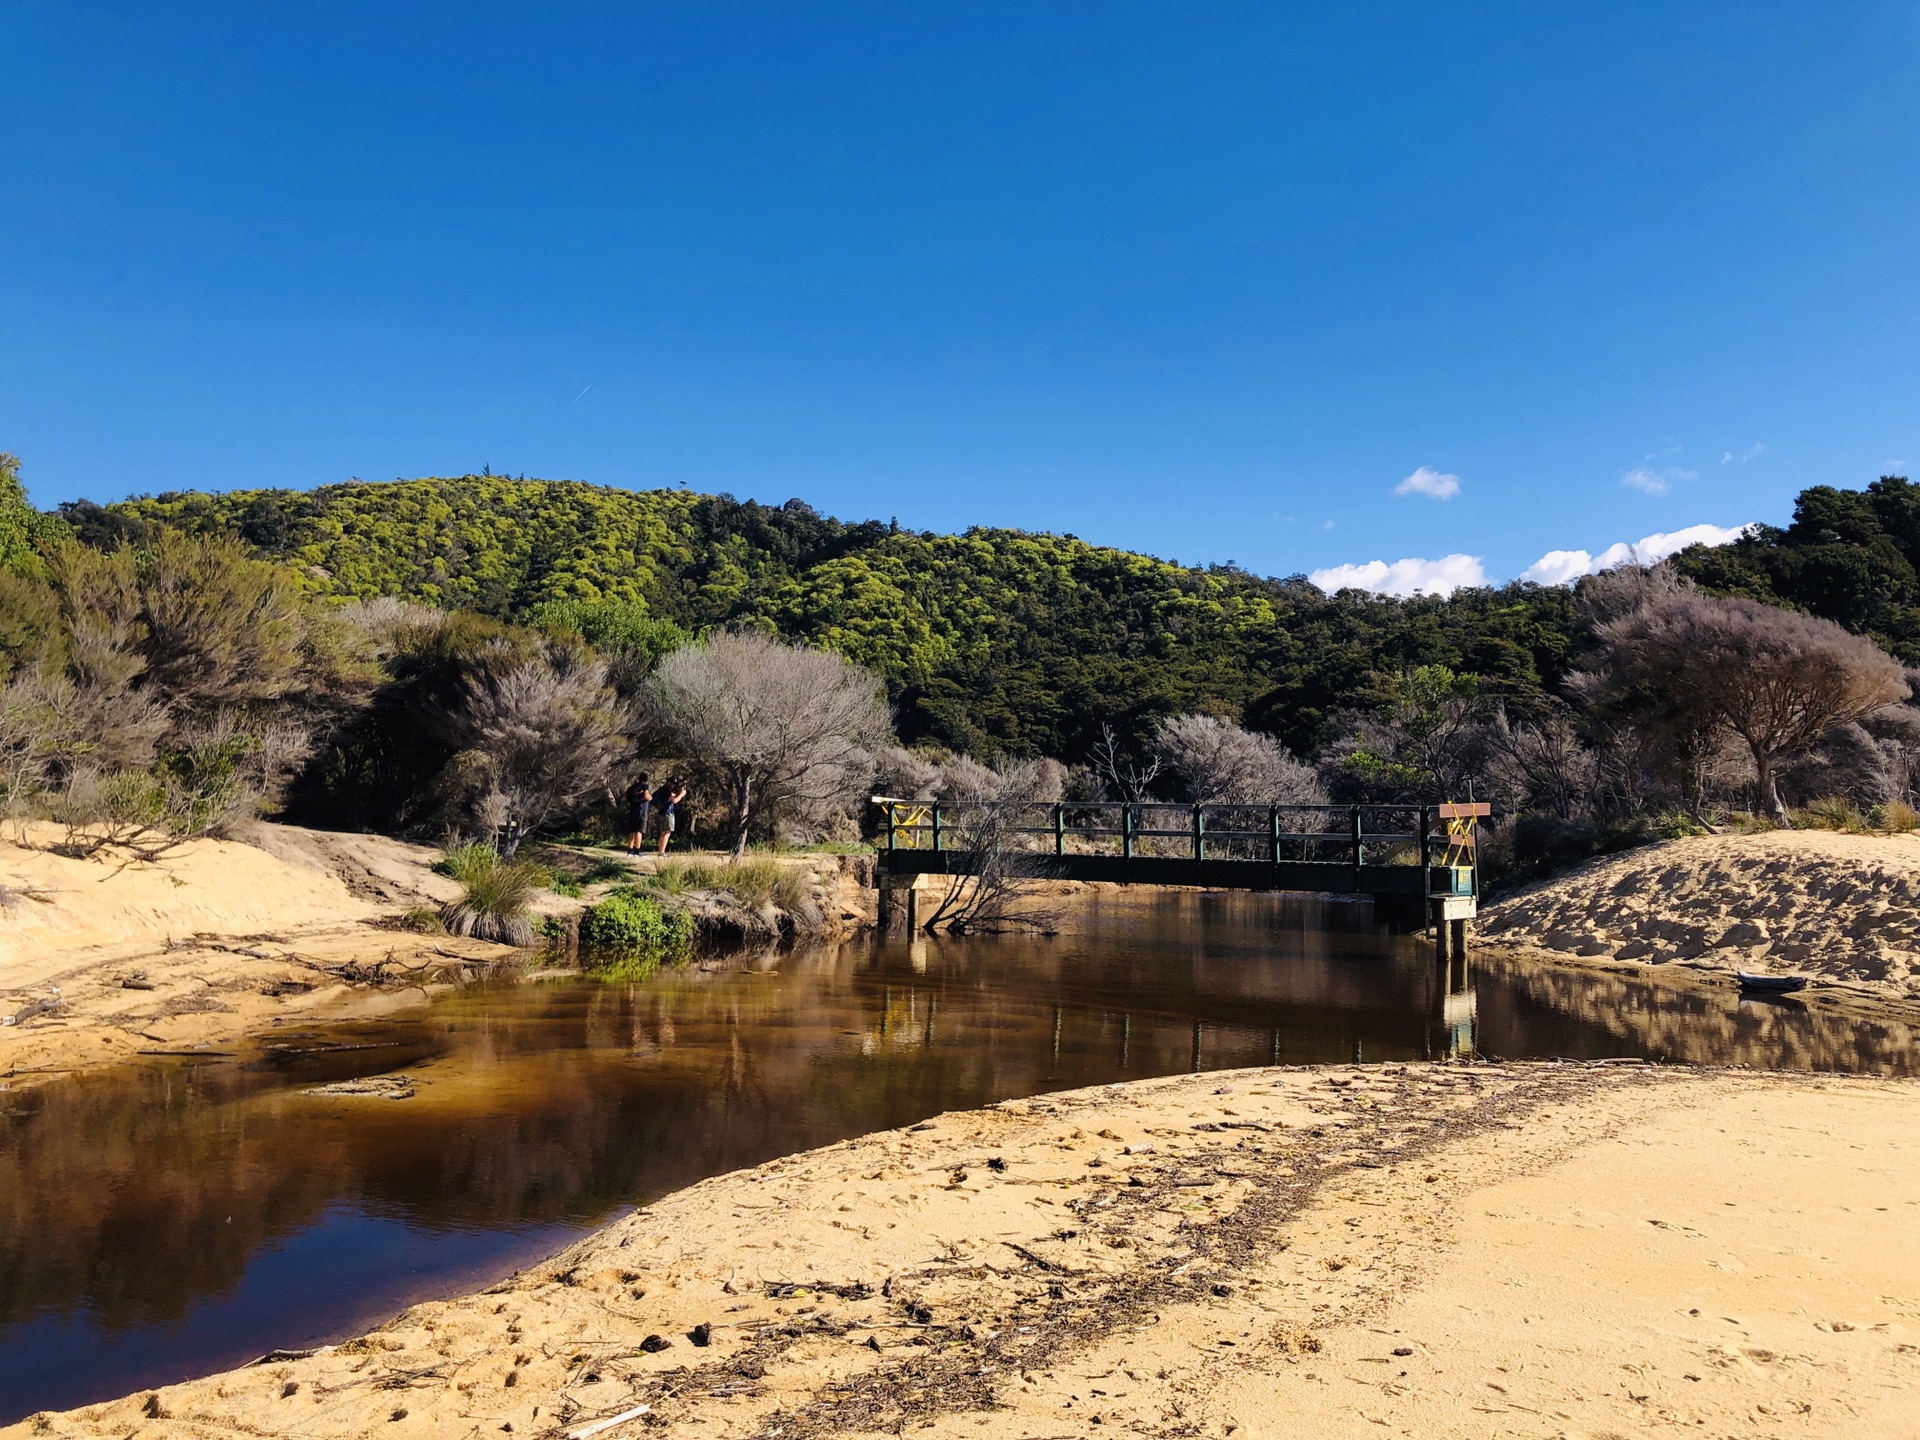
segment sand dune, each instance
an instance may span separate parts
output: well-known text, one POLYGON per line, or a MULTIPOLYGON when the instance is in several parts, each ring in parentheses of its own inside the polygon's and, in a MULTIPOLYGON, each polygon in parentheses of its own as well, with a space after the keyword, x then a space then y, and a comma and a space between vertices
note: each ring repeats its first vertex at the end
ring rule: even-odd
POLYGON ((1920 837, 1846 835, 1818 830, 1700 837, 1671 841, 1597 861, 1487 907, 1477 928, 1484 939, 1580 956, 1799 973, 1887 998, 1920 999, 1920 837))

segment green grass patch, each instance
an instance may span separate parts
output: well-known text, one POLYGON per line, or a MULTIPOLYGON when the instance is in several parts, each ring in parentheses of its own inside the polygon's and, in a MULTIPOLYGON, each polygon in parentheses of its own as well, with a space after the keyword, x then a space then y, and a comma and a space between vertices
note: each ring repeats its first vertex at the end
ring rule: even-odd
POLYGON ((611 882, 622 883, 632 881, 633 871, 625 862, 611 857, 601 857, 594 860, 578 877, 583 885, 611 882))
POLYGON ((670 897, 702 892, 727 894, 745 906, 756 909, 770 903, 791 911, 805 902, 809 891, 805 876, 793 868, 765 857, 746 860, 737 865, 692 861, 668 864, 641 879, 651 888, 670 897))

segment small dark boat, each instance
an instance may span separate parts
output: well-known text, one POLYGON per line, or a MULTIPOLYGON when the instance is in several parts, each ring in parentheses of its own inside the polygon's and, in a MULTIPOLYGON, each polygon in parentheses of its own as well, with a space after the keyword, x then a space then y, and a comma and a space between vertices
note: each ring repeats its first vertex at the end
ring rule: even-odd
POLYGON ((1804 988, 1808 982, 1807 977, 1801 976, 1764 974, 1755 972, 1735 971, 1741 989, 1770 993, 1791 993, 1804 988))

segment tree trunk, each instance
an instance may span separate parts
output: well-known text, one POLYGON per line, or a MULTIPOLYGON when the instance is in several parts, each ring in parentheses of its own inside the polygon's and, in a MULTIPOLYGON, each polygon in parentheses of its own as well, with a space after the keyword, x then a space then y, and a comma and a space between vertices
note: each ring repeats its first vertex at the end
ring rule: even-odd
POLYGON ((1794 828, 1785 806, 1778 793, 1772 755, 1755 748, 1754 756, 1758 773, 1758 781, 1762 805, 1780 828, 1787 829, 1794 828))
POLYGON ((732 860, 736 865, 742 860, 748 840, 751 820, 751 777, 742 777, 736 789, 735 828, 732 850, 732 860))

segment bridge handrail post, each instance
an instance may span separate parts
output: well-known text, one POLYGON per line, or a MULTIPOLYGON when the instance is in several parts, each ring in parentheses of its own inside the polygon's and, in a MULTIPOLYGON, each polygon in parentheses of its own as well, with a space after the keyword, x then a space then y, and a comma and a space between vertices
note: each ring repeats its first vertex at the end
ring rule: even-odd
POLYGON ((1419 812, 1419 865, 1422 871, 1421 884, 1423 894, 1431 891, 1431 833, 1432 811, 1431 807, 1422 805, 1419 812))
POLYGON ((1281 862, 1281 812, 1278 804, 1270 806, 1271 863, 1277 867, 1281 862))
POLYGON ((1057 803, 1053 806, 1054 834, 1056 846, 1055 853, 1057 857, 1064 857, 1065 821, 1065 808, 1063 803, 1057 803))
POLYGON ((1121 823, 1122 855, 1124 860, 1132 861, 1134 849, 1134 823, 1133 806, 1131 802, 1123 802, 1121 806, 1121 823))
POLYGON ((1360 869, 1363 863, 1363 844, 1362 813, 1360 805, 1354 804, 1351 808, 1350 818, 1351 828, 1352 863, 1355 873, 1354 880, 1357 889, 1360 869))
POLYGON ((1203 807, 1197 804, 1192 807, 1192 825, 1193 857, 1196 862, 1204 860, 1204 828, 1203 807))
POLYGON ((932 850, 938 852, 941 848, 941 821, 940 806, 937 801, 931 808, 931 822, 932 850))
POLYGON ((886 824, 886 847, 889 852, 896 850, 896 824, 895 807, 889 803, 883 806, 886 824))

